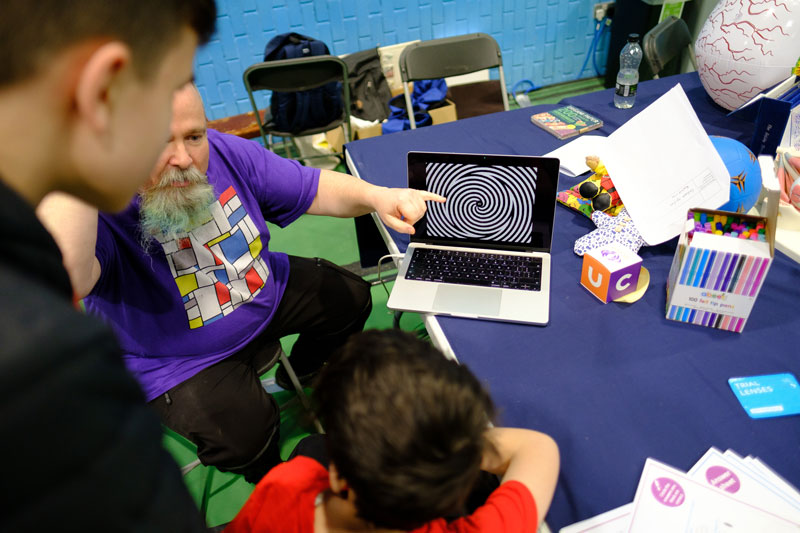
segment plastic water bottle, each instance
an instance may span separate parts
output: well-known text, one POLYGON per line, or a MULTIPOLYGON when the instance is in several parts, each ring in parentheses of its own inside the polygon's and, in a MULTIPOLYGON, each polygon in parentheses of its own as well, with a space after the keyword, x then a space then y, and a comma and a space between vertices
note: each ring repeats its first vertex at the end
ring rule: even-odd
POLYGON ((639 42, 639 34, 631 33, 627 39, 627 43, 623 48, 620 54, 620 69, 616 81, 616 87, 614 97, 614 105, 618 108, 624 109, 631 108, 634 104, 639 77, 638 68, 641 62, 643 56, 643 52, 639 42))

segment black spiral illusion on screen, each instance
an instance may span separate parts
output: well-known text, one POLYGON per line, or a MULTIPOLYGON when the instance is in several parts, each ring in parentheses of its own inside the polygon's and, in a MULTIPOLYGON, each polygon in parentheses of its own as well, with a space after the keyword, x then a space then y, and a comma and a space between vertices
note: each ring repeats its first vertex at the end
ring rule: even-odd
POLYGON ((489 240, 523 244, 529 244, 532 238, 533 218, 537 174, 535 167, 483 166, 469 164, 429 163, 426 166, 427 190, 446 197, 447 201, 443 203, 428 202, 427 232, 430 237, 489 240))

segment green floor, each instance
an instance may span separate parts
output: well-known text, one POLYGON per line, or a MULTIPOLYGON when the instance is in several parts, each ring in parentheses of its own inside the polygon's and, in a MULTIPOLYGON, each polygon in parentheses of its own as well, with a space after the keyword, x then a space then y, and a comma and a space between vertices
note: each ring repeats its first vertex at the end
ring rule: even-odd
MULTIPOLYGON (((270 225, 270 249, 307 257, 323 257, 341 265, 347 265, 358 261, 358 251, 353 220, 305 215, 285 229, 270 225)), ((254 488, 239 476, 199 466, 185 476, 186 485, 200 508, 206 509, 206 521, 210 527, 228 522, 234 517, 254 488)), ((590 78, 539 89, 529 94, 532 105, 555 103, 566 97, 603 89, 602 78, 590 78)), ((281 452, 284 459, 292 451, 297 442, 311 431, 301 408, 294 403, 281 414, 281 452)), ((382 286, 374 285, 372 289, 373 310, 366 324, 367 328, 387 329, 393 327, 393 314, 386 308, 387 294, 382 286)), ((187 465, 196 459, 194 447, 179 437, 168 434, 164 438, 164 444, 180 465, 187 465)), ((400 325, 402 329, 425 336, 425 330, 419 315, 407 313, 402 316, 400 325)), ((282 392, 275 395, 278 402, 283 403, 292 398, 290 393, 282 392)), ((283 343, 284 349, 289 353, 295 338, 286 338, 283 343)), ((373 281, 377 277, 373 275, 365 278, 373 281)), ((511 107, 517 107, 512 98, 511 107)))
MULTIPOLYGON (((561 83, 541 88, 529 93, 531 105, 554 104, 567 97, 593 92, 605 89, 604 84, 604 78, 590 78, 574 81, 561 83)), ((510 108, 518 107, 512 98, 510 98, 510 108)))

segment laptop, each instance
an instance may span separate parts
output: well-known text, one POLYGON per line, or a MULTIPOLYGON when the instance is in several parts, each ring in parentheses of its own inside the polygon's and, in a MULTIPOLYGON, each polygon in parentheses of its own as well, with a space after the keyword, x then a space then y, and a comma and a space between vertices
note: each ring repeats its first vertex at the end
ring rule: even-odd
POLYGON ((428 202, 426 215, 414 225, 415 231, 399 269, 398 276, 387 304, 389 309, 541 325, 549 323, 551 248, 559 166, 559 159, 530 156, 408 152, 408 183, 410 188, 433 192, 448 198, 445 203, 428 202))

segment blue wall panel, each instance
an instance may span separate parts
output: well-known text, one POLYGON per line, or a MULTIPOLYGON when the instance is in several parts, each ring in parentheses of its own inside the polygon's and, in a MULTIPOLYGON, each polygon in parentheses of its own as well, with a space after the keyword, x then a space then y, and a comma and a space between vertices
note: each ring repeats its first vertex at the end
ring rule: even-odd
MULTIPOLYGON (((531 79, 538 87, 595 75, 591 60, 580 76, 579 72, 591 45, 595 30, 595 22, 590 15, 592 6, 597 0, 309 0, 217 0, 218 12, 217 30, 210 43, 198 50, 195 62, 195 74, 210 120, 250 111, 250 105, 241 78, 246 67, 261 60, 265 44, 277 34, 292 31, 316 37, 326 42, 333 54, 345 54, 368 48, 419 39, 423 40, 473 32, 491 33, 501 47, 509 90, 520 79, 531 79)), ((599 69, 605 69, 607 42, 605 38, 600 41, 596 56, 599 69)), ((268 106, 267 96, 262 94, 256 99, 260 107, 268 106)))

